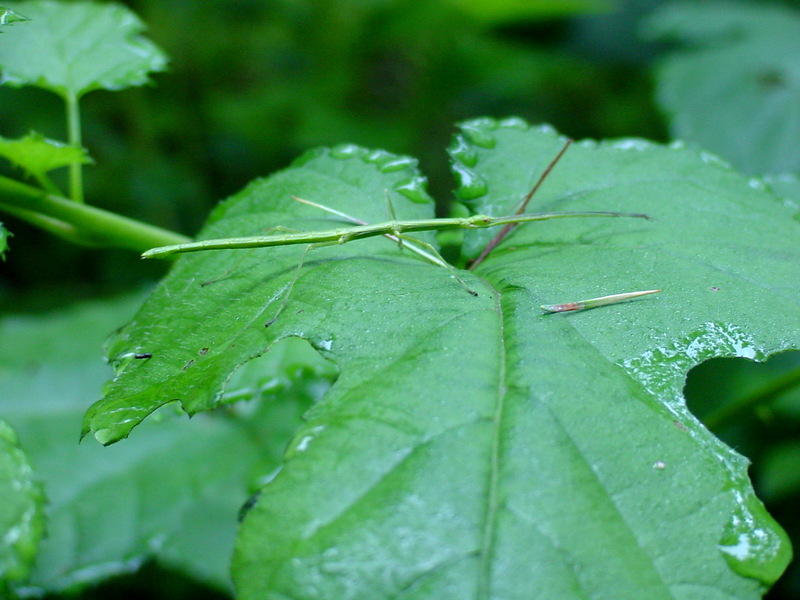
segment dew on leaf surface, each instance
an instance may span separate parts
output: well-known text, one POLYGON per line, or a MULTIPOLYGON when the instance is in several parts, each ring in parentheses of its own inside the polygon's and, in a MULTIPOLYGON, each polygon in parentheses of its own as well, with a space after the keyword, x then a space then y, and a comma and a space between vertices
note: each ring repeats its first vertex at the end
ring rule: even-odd
POLYGON ((720 542, 719 547, 730 567, 741 575, 759 580, 769 586, 782 573, 791 558, 790 543, 783 532, 752 492, 744 496, 741 491, 735 490, 736 509, 727 525, 720 542))
POLYGON ((467 167, 456 162, 453 166, 453 171, 457 181, 457 194, 461 200, 472 200, 480 197, 484 195, 488 192, 488 185, 485 179, 467 167))
POLYGON ((476 166, 478 159, 477 153, 474 147, 461 135, 457 135, 453 143, 449 149, 449 153, 452 158, 468 167, 472 167, 476 166))
POLYGON ((336 146, 330 150, 330 156, 337 159, 349 159, 363 156, 367 151, 362 147, 352 144, 344 144, 336 146))
POLYGON ((413 202, 423 204, 430 202, 430 198, 426 192, 427 180, 421 176, 415 176, 398 183, 394 188, 397 192, 413 202))
POLYGON ((479 119, 463 124, 461 128, 464 135, 475 145, 485 149, 493 149, 496 144, 496 138, 485 130, 487 128, 495 129, 497 125, 493 120, 487 119, 479 119))

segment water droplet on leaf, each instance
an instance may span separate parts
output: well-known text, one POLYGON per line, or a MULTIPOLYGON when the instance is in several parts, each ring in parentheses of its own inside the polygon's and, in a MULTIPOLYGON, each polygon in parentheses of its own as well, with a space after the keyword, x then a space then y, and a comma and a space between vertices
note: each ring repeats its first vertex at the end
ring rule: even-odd
POLYGON ((486 130, 490 129, 494 129, 498 126, 493 120, 483 119, 472 121, 465 124, 461 127, 463 133, 469 140, 472 144, 485 149, 492 149, 496 146, 496 141, 493 135, 486 130))
POLYGON ((365 162, 377 165, 379 169, 382 173, 389 173, 403 170, 407 168, 414 168, 417 164, 416 159, 404 156, 399 156, 384 150, 375 150, 367 153, 364 157, 365 162))
POLYGON ((497 125, 499 128, 503 128, 516 129, 522 131, 527 131, 529 128, 529 124, 523 119, 519 117, 509 117, 499 121, 497 125))
POLYGON ((791 559, 790 543, 785 533, 767 512, 761 503, 752 493, 744 499, 740 492, 736 492, 738 502, 738 506, 727 526, 720 542, 719 547, 730 567, 740 575, 756 579, 769 586, 782 574, 791 559))
POLYGON ((478 158, 475 148, 461 135, 457 135, 448 151, 451 157, 455 160, 469 167, 473 167, 477 164, 478 158))
POLYGON ((414 158, 407 157, 396 156, 385 162, 378 167, 382 173, 390 173, 404 170, 408 168, 412 168, 416 166, 417 162, 414 158))
POLYGON ((398 183, 393 189, 413 202, 423 204, 431 202, 431 199, 427 192, 427 181, 425 177, 420 176, 416 176, 398 183))
POLYGON ((458 163, 454 163, 453 170, 457 180, 457 195, 460 200, 472 200, 480 197, 484 195, 488 192, 488 185, 484 178, 477 174, 467 167, 458 163))
POLYGON ((330 156, 339 159, 349 159, 364 156, 368 151, 359 146, 351 144, 343 144, 330 149, 330 156))

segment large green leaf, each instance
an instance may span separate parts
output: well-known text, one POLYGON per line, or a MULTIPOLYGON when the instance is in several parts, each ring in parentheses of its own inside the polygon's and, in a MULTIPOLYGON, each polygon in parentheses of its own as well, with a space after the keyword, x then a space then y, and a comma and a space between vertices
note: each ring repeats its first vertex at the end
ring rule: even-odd
POLYGON ((26 455, 19 446, 16 432, 5 422, 0 419, 0 496, 3 500, 0 504, 0 538, 3 542, 0 546, 0 595, 4 596, 4 592, 8 583, 26 579, 36 557, 36 551, 44 530, 44 496, 40 482, 36 478, 26 455))
MULTIPOLYGON (((103 338, 132 313, 137 297, 79 306, 46 316, 25 317, 9 316, 0 321, 0 412, 15 428, 48 493, 47 530, 30 580, 18 591, 26 596, 45 591, 52 593, 104 579, 114 574, 135 570, 143 561, 154 559, 222 589, 230 588, 229 567, 239 509, 261 478, 276 470, 288 438, 299 423, 299 416, 322 388, 320 378, 309 373, 305 379, 294 385, 281 363, 289 367, 298 361, 286 346, 280 356, 250 363, 248 371, 231 384, 231 393, 241 397, 266 399, 188 422, 175 411, 165 410, 129 442, 110 449, 78 442, 79 425, 88 399, 96 393, 109 370, 98 357, 103 338)), ((8 514, 10 496, 3 492, 0 513, 8 514)))
POLYGON ((127 8, 119 4, 102 4, 94 2, 57 2, 49 0, 38 0, 29 2, 8 2, 6 6, 25 15, 31 20, 5 29, 0 45, 0 65, 4 82, 15 86, 34 85, 54 92, 64 97, 76 98, 94 89, 117 90, 148 83, 148 73, 165 70, 167 60, 165 54, 149 40, 140 35, 145 27, 138 17, 127 8))
MULTIPOLYGON (((189 413, 213 408, 229 373, 285 336, 301 336, 340 367, 340 377, 297 433, 279 475, 270 483, 240 529, 234 573, 241 598, 454 598, 755 599, 779 576, 791 556, 787 540, 753 494, 746 473, 747 461, 713 437, 686 409, 681 392, 687 370, 714 355, 757 359, 800 344, 798 290, 800 279, 800 228, 788 206, 714 159, 687 149, 631 140, 575 144, 542 188, 534 203, 545 210, 616 210, 649 213, 654 221, 582 218, 519 226, 474 273, 461 273, 478 297, 467 294, 446 269, 425 263, 382 238, 311 251, 284 309, 272 323, 304 249, 291 247, 201 253, 181 258, 134 319, 108 346, 118 374, 86 416, 85 428, 106 444, 118 440, 155 409, 178 399, 189 413), (538 305, 653 287, 665 288, 661 295, 582 313, 543 316, 538 305)), ((288 199, 292 194, 329 205, 367 221, 385 220, 384 189, 391 190, 399 219, 431 216, 414 163, 390 155, 346 147, 309 154, 289 169, 253 184, 215 210, 201 238, 249 235, 277 225, 308 230, 334 227, 329 216, 288 199)), ((494 214, 511 212, 564 142, 555 132, 513 120, 467 122, 452 150, 462 186, 458 194, 476 210, 494 214)))
POLYGON ((679 41, 690 48, 667 54, 657 71, 659 103, 668 114, 673 137, 681 138, 718 153, 745 173, 800 172, 800 148, 796 142, 800 132, 800 19, 800 13, 787 7, 715 1, 699 3, 680 2, 668 5, 650 17, 645 30, 648 37, 679 41))

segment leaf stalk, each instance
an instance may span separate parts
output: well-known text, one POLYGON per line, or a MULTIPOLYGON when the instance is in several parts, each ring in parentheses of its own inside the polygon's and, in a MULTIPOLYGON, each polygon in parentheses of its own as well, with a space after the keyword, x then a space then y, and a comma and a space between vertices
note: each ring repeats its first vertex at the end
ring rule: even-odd
POLYGON ((53 233, 58 233, 62 237, 83 245, 124 248, 140 252, 155 245, 188 243, 188 237, 101 209, 52 194, 48 194, 37 188, 7 177, 0 176, 0 192, 5 196, 2 202, 4 208, 30 223, 53 233))
MULTIPOLYGON (((68 140, 69 144, 77 148, 81 148, 82 144, 82 136, 81 132, 79 100, 78 96, 74 92, 70 91, 64 95, 66 107, 67 117, 68 140)), ((72 200, 78 203, 84 203, 82 176, 82 164, 80 160, 76 160, 69 164, 69 182, 70 196, 72 200)))

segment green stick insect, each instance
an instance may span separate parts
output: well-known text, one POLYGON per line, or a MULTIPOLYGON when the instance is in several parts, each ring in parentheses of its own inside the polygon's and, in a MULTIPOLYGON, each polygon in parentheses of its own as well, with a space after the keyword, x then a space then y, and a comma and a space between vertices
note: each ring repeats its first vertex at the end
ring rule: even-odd
MULTIPOLYGON (((479 214, 461 218, 440 218, 416 220, 397 220, 387 194, 387 203, 393 220, 370 224, 328 206, 293 196, 292 199, 338 216, 354 226, 323 231, 293 232, 284 230, 277 234, 231 238, 213 239, 154 248, 143 253, 141 258, 164 258, 183 253, 222 249, 243 249, 305 244, 306 248, 293 278, 289 284, 278 312, 267 325, 271 324, 283 310, 308 252, 312 249, 377 236, 383 236, 438 266, 447 268, 464 289, 475 297, 478 293, 470 289, 458 274, 457 270, 444 259, 431 244, 407 234, 422 231, 464 229, 479 229, 502 226, 503 228, 472 263, 468 269, 473 270, 516 226, 522 223, 562 218, 599 217, 620 217, 650 219, 648 215, 637 213, 595 211, 526 213, 527 205, 549 173, 570 145, 569 140, 559 153, 542 174, 532 189, 522 200, 516 212, 512 215, 497 217, 479 214)), ((545 313, 580 311, 625 301, 641 296, 656 293, 662 290, 646 290, 611 295, 575 302, 540 306, 545 313)))

